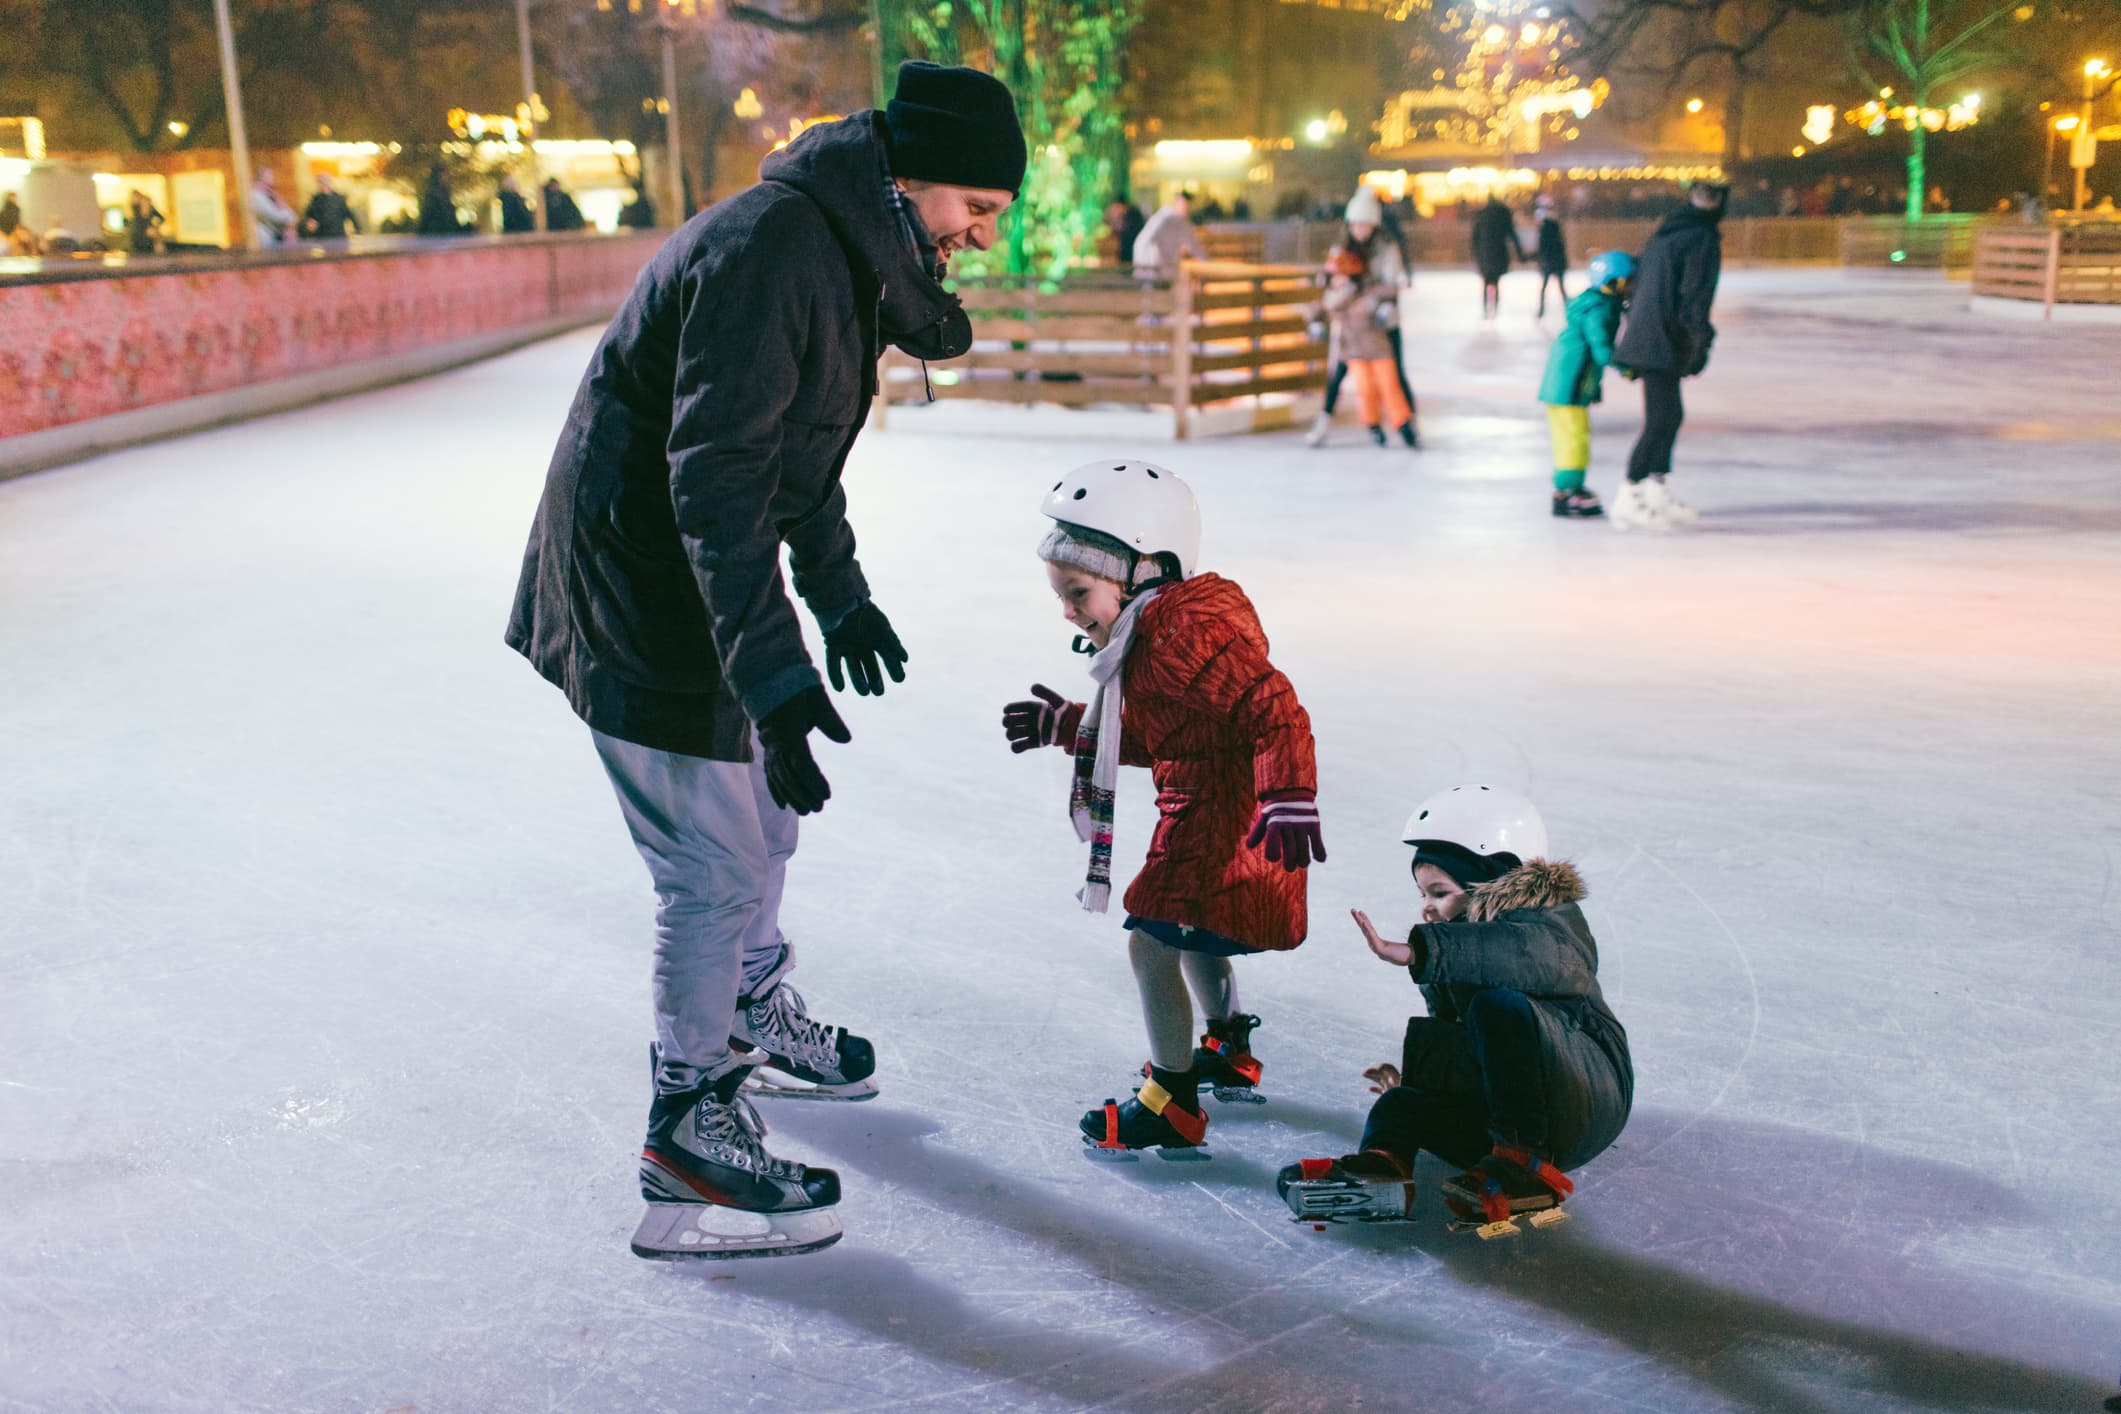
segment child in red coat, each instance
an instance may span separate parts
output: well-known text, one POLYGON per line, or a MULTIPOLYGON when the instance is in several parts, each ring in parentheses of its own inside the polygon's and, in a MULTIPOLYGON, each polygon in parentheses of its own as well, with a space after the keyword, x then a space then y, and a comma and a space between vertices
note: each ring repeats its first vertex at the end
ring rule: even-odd
POLYGON ((1150 1043, 1148 1079, 1125 1104, 1109 1099, 1080 1122, 1086 1142, 1107 1151, 1188 1149, 1201 1145, 1207 1122, 1197 1095, 1204 1082, 1221 1094, 1248 1094, 1261 1072, 1248 1041, 1258 1017, 1240 1013, 1230 957, 1296 947, 1306 937, 1305 872, 1312 859, 1325 859, 1315 799, 1315 763, 1309 720, 1288 681, 1268 660, 1266 639, 1250 602, 1234 582, 1196 570, 1200 535, 1198 505, 1182 479, 1139 460, 1086 464, 1055 485, 1042 508, 1057 524, 1038 548, 1065 617, 1091 645, 1090 673, 1099 690, 1087 708, 1041 685, 1004 709, 1003 724, 1013 751, 1062 744, 1076 756, 1070 811, 1090 853, 1081 902, 1098 913, 1109 906, 1113 803, 1119 764, 1151 768, 1160 816, 1143 867, 1122 900, 1150 1043), (1206 1033, 1194 1048, 1189 984, 1206 1019, 1206 1033))

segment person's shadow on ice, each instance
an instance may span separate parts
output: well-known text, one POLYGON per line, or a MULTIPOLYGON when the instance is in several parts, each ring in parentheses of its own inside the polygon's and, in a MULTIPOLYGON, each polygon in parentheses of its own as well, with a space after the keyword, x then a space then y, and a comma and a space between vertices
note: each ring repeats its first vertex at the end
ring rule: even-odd
MULTIPOLYGON (((1227 1150, 1210 1164, 1116 1165, 1119 1182, 1193 1182, 1209 1169, 1234 1210, 1226 1240, 1256 1250, 1260 1225, 1311 1240, 1307 1264, 1325 1243, 1434 1258, 1457 1279, 1551 1311, 1582 1330, 1629 1347, 1734 1402, 1786 1410, 1824 1410, 1893 1401, 1944 1409, 2097 1409, 2111 1387, 2078 1374, 1887 1328, 1867 1312, 1979 1312, 1978 1331, 2064 1330, 2090 1319, 2081 1307, 2011 1286, 1984 1289, 1919 1260, 1938 1235, 2029 1221, 2022 1198, 1970 1169, 1903 1157, 1803 1130, 1639 1109, 1620 1142, 1582 1172, 1569 1223, 1494 1243, 1447 1231, 1435 1194, 1445 1170, 1423 1158, 1419 1222, 1310 1231, 1289 1221, 1273 1194, 1272 1171, 1295 1154, 1239 1158, 1227 1150), (1759 1291, 1803 1291, 1812 1309, 1797 1309, 1759 1291), (1240 1176, 1251 1195, 1225 1186, 1240 1176)), ((1448 1334, 1422 1322, 1420 1289, 1386 1303, 1320 1303, 1292 1290, 1258 1292, 1258 1272, 1217 1256, 1210 1228, 1179 1238, 1130 1214, 1130 1203, 1086 1206, 932 1140, 944 1126, 904 1110, 864 1106, 780 1107, 779 1124, 842 1166, 857 1186, 865 1177, 1047 1245, 1076 1263, 1159 1303, 1179 1292, 1252 1292, 1235 1348, 1250 1330, 1279 1332, 1321 1318, 1388 1349, 1447 1341, 1448 1334)), ((745 1272, 749 1289, 816 1310, 969 1369, 1085 1399, 1152 1384, 1175 1396, 1194 1377, 1148 1348, 1114 1344, 1086 1319, 1075 1332, 1054 1323, 969 1311, 947 1275, 928 1277, 917 1261, 862 1250, 857 1230, 833 1253, 745 1272), (808 1264, 838 1256, 829 1281, 808 1264)), ((1282 1351, 1275 1381, 1313 1400, 1366 1391, 1330 1362, 1302 1370, 1313 1341, 1282 1351)), ((1271 1399, 1254 1366, 1245 1373, 1254 1396, 1271 1399)), ((1045 1300, 1092 1300, 1056 1292, 1045 1300)))

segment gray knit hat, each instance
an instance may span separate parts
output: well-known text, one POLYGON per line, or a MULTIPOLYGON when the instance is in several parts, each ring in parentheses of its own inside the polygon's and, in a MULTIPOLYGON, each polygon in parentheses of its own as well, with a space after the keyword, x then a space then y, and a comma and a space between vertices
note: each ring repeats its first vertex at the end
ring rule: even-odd
POLYGON ((1115 538, 1094 530, 1064 522, 1057 522, 1040 543, 1037 551, 1039 558, 1050 563, 1068 566, 1117 583, 1131 590, 1139 563, 1134 551, 1115 538))

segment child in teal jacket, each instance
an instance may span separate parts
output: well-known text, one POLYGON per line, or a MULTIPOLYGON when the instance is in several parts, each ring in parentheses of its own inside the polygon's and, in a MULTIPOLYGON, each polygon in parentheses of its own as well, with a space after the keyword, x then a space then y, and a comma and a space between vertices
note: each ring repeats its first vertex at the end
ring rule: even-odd
POLYGON ((1566 324, 1551 349, 1538 398, 1547 406, 1554 451, 1552 515, 1564 518, 1602 517, 1603 505, 1585 484, 1590 448, 1589 405, 1601 400, 1602 371, 1610 361, 1636 263, 1626 252, 1606 251, 1591 259, 1588 269, 1591 287, 1568 302, 1566 324))

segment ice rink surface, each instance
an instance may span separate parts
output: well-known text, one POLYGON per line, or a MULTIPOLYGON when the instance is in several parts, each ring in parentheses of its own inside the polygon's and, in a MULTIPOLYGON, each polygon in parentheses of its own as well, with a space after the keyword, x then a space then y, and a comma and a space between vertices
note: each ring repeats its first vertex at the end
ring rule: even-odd
MULTIPOLYGON (((952 407, 905 409, 860 442, 847 478, 865 569, 912 652, 906 685, 843 705, 855 743, 822 751, 835 799, 805 830, 784 916, 813 1013, 876 1039, 883 1095, 864 1105, 771 1104, 772 1147, 843 1170, 845 1241, 817 1257, 658 1265, 628 1255, 645 1088, 650 890, 583 728, 499 638, 547 454, 595 335, 587 331, 441 377, 0 485, 0 1410, 820 1410, 2096 1410, 2121 1373, 2121 1118, 2116 852, 2121 852, 2121 330, 1984 320, 1932 278, 1731 272, 1710 373, 1692 384, 1675 486, 1707 513, 1696 532, 1652 540, 1547 517, 1545 423, 1533 398, 1546 340, 1514 275, 1499 323, 1479 325, 1471 276, 1424 273, 1411 355, 1428 450, 1374 450, 1350 424, 1316 453, 1289 433, 1171 445, 1159 417, 952 407), (1118 920, 1081 914, 1062 755, 1010 756, 997 711, 1034 680, 1086 694, 1033 550, 1040 494, 1072 463, 1122 452, 1167 461, 1204 501, 1207 564, 1247 588, 1316 726, 1328 862, 1312 873, 1310 942, 1237 967, 1270 1102, 1212 1109, 1212 1164, 1087 1164, 1075 1118, 1125 1086, 1145 1047, 1118 920), (1426 1160, 1419 1224, 1321 1233, 1289 1223, 1271 1188, 1279 1164, 1352 1147, 1369 1098, 1358 1071, 1393 1055, 1416 991, 1363 948, 1348 908, 1403 926, 1414 906, 1400 824, 1425 793, 1472 779, 1527 788, 1588 880, 1607 993, 1634 1042, 1637 1108, 1621 1141, 1582 1172, 1566 1226, 1493 1246, 1444 1232, 1426 1160)), ((1614 378, 1595 422, 1593 486, 1610 493, 1640 413, 1636 390, 1614 378)), ((1151 789, 1136 771, 1121 779, 1121 863, 1144 846, 1151 789)))

